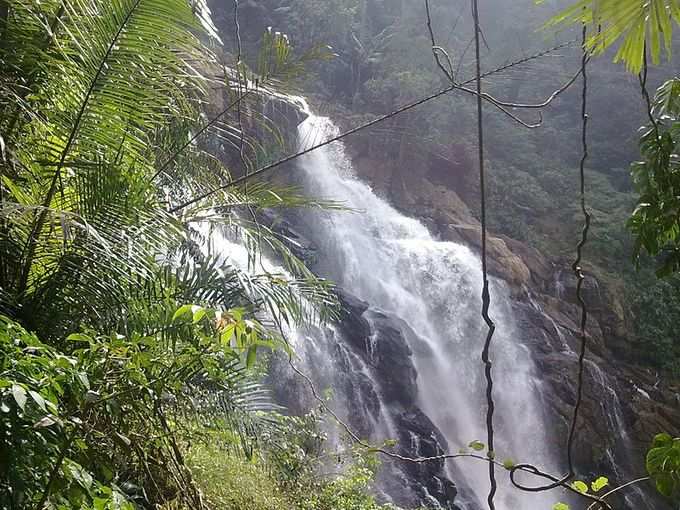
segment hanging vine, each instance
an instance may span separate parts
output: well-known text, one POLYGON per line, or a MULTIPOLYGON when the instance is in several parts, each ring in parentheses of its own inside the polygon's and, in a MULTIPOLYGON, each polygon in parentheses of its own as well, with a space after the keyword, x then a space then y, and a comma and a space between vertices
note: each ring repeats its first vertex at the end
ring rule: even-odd
MULTIPOLYGON (((493 392, 492 362, 490 356, 491 345, 495 329, 495 324, 489 315, 490 301, 487 253, 486 189, 485 178, 484 139, 480 41, 480 34, 481 30, 478 6, 478 0, 472 0, 472 13, 474 25, 475 66, 476 72, 478 157, 480 194, 481 252, 482 274, 482 317, 488 329, 481 357, 484 365, 486 384, 486 402, 487 406, 486 421, 488 453, 489 457, 493 455, 495 445, 494 430, 494 415, 495 407, 493 392)), ((487 501, 490 510, 495 510, 494 498, 497 491, 497 483, 495 475, 495 463, 489 462, 488 469, 490 486, 487 501)))

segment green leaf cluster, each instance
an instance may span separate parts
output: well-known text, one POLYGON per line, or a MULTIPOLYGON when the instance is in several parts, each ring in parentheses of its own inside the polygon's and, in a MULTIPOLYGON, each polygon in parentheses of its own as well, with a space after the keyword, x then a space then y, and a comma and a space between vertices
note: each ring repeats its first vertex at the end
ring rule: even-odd
POLYGON ((680 438, 674 438, 665 432, 656 436, 653 441, 652 445, 646 456, 646 468, 648 473, 654 482, 658 491, 663 495, 675 501, 680 501, 680 438))
POLYGON ((632 173, 636 189, 639 194, 638 203, 629 221, 629 225, 636 239, 635 252, 637 258, 643 249, 652 256, 658 257, 660 264, 657 274, 665 277, 680 268, 680 249, 678 245, 680 234, 679 212, 680 182, 678 178, 678 145, 680 141, 680 80, 672 79, 662 85, 655 96, 650 114, 650 123, 643 128, 640 144, 642 160, 632 165, 632 173))
MULTIPOLYGON (((97 506, 103 490, 133 501, 143 487, 147 501, 162 501, 172 494, 172 485, 164 487, 176 476, 172 467, 178 460, 178 442, 202 430, 227 429, 233 433, 228 447, 249 455, 258 439, 256 432, 270 426, 260 412, 268 408, 260 387, 248 377, 242 360, 259 335, 251 335, 238 346, 222 342, 222 327, 213 320, 204 324, 190 322, 181 326, 192 330, 189 340, 165 343, 159 335, 106 336, 79 334, 69 336, 66 341, 74 346, 65 354, 43 343, 8 318, 0 315, 0 427, 2 431, 0 482, 3 502, 32 506, 46 493, 54 504, 97 506), (53 465, 59 469, 53 479, 49 478, 53 465)), ((233 318, 239 329, 258 327, 233 318)))

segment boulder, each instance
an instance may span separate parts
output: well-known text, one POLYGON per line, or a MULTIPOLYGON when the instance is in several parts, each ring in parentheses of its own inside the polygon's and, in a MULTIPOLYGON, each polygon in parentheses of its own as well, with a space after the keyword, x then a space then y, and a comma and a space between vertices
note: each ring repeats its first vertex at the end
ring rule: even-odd
MULTIPOLYGON (((448 449, 447 443, 430 419, 416 406, 399 414, 395 420, 395 426, 399 433, 399 454, 413 458, 422 457, 434 457, 444 454, 448 449)), ((442 508, 455 510, 454 502, 457 492, 455 485, 444 474, 445 460, 418 463, 410 462, 402 462, 401 467, 412 482, 414 491, 421 494, 422 499, 426 505, 430 497, 435 499, 442 508)))
POLYGON ((365 315, 371 327, 371 334, 368 340, 368 361, 375 369, 381 380, 383 397, 389 402, 399 402, 405 407, 409 407, 415 403, 417 396, 417 373, 411 360, 412 353, 404 334, 416 335, 403 321, 376 310, 369 310, 365 315))

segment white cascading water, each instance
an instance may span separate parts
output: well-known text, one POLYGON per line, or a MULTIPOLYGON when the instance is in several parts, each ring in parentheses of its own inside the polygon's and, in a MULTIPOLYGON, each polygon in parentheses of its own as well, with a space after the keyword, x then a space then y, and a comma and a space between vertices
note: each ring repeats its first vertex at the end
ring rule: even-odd
MULTIPOLYGON (((419 405, 446 438, 450 452, 454 453, 474 440, 485 441, 485 383, 480 355, 487 330, 480 316, 482 278, 479 258, 463 245, 436 240, 421 223, 398 212, 355 176, 342 143, 335 143, 305 155, 298 163, 307 190, 313 197, 337 200, 358 212, 322 211, 306 217, 309 234, 318 249, 319 271, 359 298, 405 321, 418 335, 409 340, 417 375, 419 405)), ((493 347, 496 411, 496 457, 500 460, 508 458, 516 462, 530 462, 551 472, 559 472, 548 444, 549 431, 545 431, 541 401, 541 383, 535 374, 531 356, 513 320, 508 291, 502 282, 493 281, 491 316, 497 324, 493 347)), ((448 461, 447 470, 460 489, 459 506, 476 510, 484 507, 489 484, 486 463, 472 459, 448 461)), ((512 489, 502 467, 498 475, 500 485, 497 501, 498 510, 539 510, 551 508, 561 494, 528 494, 512 489)), ((308 112, 310 116, 298 127, 301 149, 337 134, 337 129, 328 118, 318 117, 308 112)), ((382 424, 381 430, 390 430, 389 424, 382 424)))

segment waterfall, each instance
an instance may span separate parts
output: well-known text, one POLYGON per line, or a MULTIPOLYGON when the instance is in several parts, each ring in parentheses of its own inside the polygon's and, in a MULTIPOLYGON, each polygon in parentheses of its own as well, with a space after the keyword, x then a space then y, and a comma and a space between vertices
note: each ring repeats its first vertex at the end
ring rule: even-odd
MULTIPOLYGON (((371 306, 404 322, 413 334, 406 335, 417 376, 417 404, 444 437, 450 453, 454 453, 474 440, 484 441, 486 436, 483 365, 480 357, 486 330, 480 315, 482 278, 479 258, 464 245, 437 240, 422 223, 402 214, 377 195, 354 175, 351 162, 345 153, 343 144, 337 142, 307 154, 297 164, 307 192, 315 197, 341 201, 351 211, 318 211, 304 215, 305 233, 316 246, 318 263, 314 269, 371 306)), ((492 352, 494 364, 497 445, 495 455, 498 460, 511 459, 515 462, 531 462, 551 472, 560 472, 548 445, 552 439, 544 424, 541 396, 542 384, 535 372, 530 353, 513 321, 509 293, 503 282, 494 280, 491 287, 492 301, 491 314, 497 326, 492 352)), ((457 483, 459 494, 455 505, 471 509, 483 509, 489 482, 486 463, 471 458, 447 461, 446 474, 457 483)), ((504 471, 500 467, 497 506, 498 510, 538 510, 551 508, 562 494, 526 494, 511 488, 504 471)), ((306 148, 339 132, 331 119, 310 115, 299 127, 299 148, 306 148)), ((347 374, 331 374, 347 368, 322 362, 333 358, 334 354, 319 351, 319 345, 307 347, 306 359, 312 372, 317 363, 324 367, 326 380, 346 378, 347 374)), ((379 430, 395 433, 385 417, 390 414, 390 403, 380 402, 380 409, 370 417, 379 430)), ((357 377, 376 378, 364 367, 357 377)), ((324 349, 335 349, 326 337, 324 349)), ((356 406, 354 412, 362 412, 365 406, 356 406)), ((316 341, 311 337, 305 346, 316 341)))

